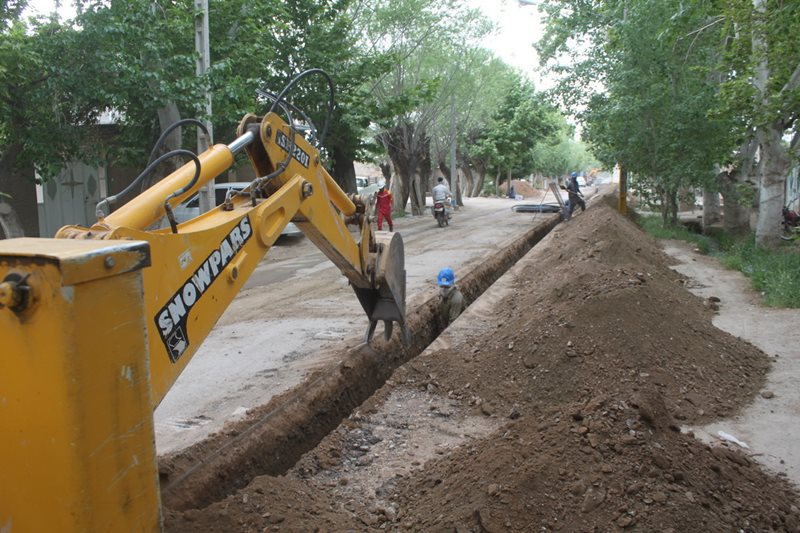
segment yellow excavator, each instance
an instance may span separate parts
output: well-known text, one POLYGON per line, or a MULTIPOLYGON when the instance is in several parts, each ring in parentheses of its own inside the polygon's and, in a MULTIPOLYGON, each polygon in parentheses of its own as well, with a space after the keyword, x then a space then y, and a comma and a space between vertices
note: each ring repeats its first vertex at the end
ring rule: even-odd
MULTIPOLYGON (((100 202, 97 222, 89 228, 73 226, 63 227, 53 239, 23 238, 0 241, 0 524, 0 532, 109 532, 160 531, 161 513, 152 414, 228 305, 291 220, 347 277, 369 320, 365 340, 369 342, 379 321, 384 321, 387 340, 396 322, 406 335, 404 249, 399 234, 371 230, 369 201, 358 195, 346 195, 321 165, 319 150, 309 141, 308 118, 284 99, 287 91, 303 77, 322 72, 314 68, 299 75, 278 95, 271 94, 272 106, 264 116, 246 115, 239 125, 236 139, 228 145, 215 145, 200 155, 181 150, 156 158, 125 192, 100 202), (257 177, 246 190, 230 193, 221 206, 183 223, 177 223, 172 209, 232 166, 238 153, 245 151, 257 177), (191 161, 106 215, 165 158, 186 155, 191 161), (169 228, 149 230, 166 217, 169 228), (359 228, 355 238, 347 225, 359 228)), ((264 322, 269 323, 270 309, 264 309, 264 322)))

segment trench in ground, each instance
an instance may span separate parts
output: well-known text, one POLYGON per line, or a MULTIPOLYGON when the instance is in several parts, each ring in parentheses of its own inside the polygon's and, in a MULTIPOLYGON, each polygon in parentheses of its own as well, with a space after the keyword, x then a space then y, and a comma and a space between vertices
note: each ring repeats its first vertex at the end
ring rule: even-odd
MULTIPOLYGON (((374 340, 371 347, 363 344, 347 351, 339 364, 314 373, 308 380, 251 412, 246 419, 234 424, 224 431, 160 461, 159 468, 163 506, 176 510, 204 508, 246 486, 258 475, 283 475, 307 452, 311 450, 346 417, 383 385, 396 368, 422 353, 444 331, 438 320, 438 296, 433 296, 409 313, 406 318, 411 338, 411 345, 405 346, 397 332, 389 341, 374 340)), ((459 285, 467 306, 474 301, 559 223, 561 215, 553 215, 543 220, 520 237, 510 240, 501 247, 502 252, 489 254, 459 280, 459 285)))

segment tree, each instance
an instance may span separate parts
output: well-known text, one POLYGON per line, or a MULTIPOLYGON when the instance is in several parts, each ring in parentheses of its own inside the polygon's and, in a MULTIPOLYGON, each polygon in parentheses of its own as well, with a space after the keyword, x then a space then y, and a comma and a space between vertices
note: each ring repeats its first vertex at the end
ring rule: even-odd
POLYGON ((800 52, 796 45, 796 36, 800 30, 800 6, 796 2, 753 0, 735 0, 724 5, 723 16, 726 23, 724 30, 731 44, 726 53, 724 66, 728 75, 723 85, 723 106, 742 117, 746 146, 753 140, 759 147, 755 180, 759 185, 756 243, 761 246, 775 247, 779 242, 781 214, 786 177, 792 160, 796 160, 800 139, 800 134, 797 130, 797 111, 800 106, 800 52), (783 140, 786 135, 792 136, 787 144, 783 140))
MULTIPOLYGON (((367 150, 366 133, 372 119, 383 114, 372 95, 372 87, 380 76, 389 70, 392 59, 390 55, 367 49, 358 44, 361 3, 343 0, 282 2, 262 0, 256 3, 245 1, 216 3, 212 18, 215 23, 212 28, 214 63, 212 82, 216 120, 223 118, 227 124, 226 131, 232 131, 244 112, 253 112, 255 89, 260 88, 278 92, 293 77, 306 69, 321 68, 332 76, 336 92, 335 103, 324 145, 334 179, 347 191, 355 193, 355 174, 353 162, 367 150)), ((329 92, 327 85, 321 77, 309 77, 289 95, 293 103, 305 111, 321 130, 328 114, 329 92)))
POLYGON ((533 161, 532 173, 537 175, 555 178, 567 175, 573 171, 583 170, 597 167, 601 165, 589 151, 587 145, 583 141, 575 140, 574 135, 574 128, 569 125, 563 117, 558 116, 558 131, 551 138, 537 143, 534 148, 532 157, 533 161))
MULTIPOLYGON (((184 117, 199 117, 203 91, 210 86, 213 97, 213 119, 217 142, 231 142, 238 122, 245 113, 265 111, 267 104, 256 100, 257 87, 279 91, 293 76, 308 68, 321 67, 332 73, 345 97, 335 110, 326 147, 334 163, 354 156, 369 120, 351 109, 370 109, 357 100, 366 96, 361 86, 387 68, 385 58, 358 56, 351 21, 347 15, 351 2, 347 0, 282 2, 277 0, 236 1, 211 3, 212 68, 205 78, 195 76, 193 3, 189 0, 175 2, 137 0, 83 2, 75 22, 40 24, 33 36, 27 35, 24 28, 7 33, 22 43, 9 50, 24 50, 25 61, 9 59, 9 63, 30 69, 0 81, 13 90, 34 83, 42 87, 41 92, 19 91, 31 101, 18 101, 7 108, 24 118, 14 119, 19 123, 25 123, 23 112, 37 116, 42 129, 29 132, 32 140, 23 138, 24 159, 53 171, 67 159, 118 161, 125 164, 143 165, 155 139, 165 127, 184 117), (105 110, 114 110, 117 121, 114 139, 86 142, 87 128, 105 110), (49 117, 47 102, 55 102, 66 110, 58 128, 40 117, 49 117), (34 65, 42 65, 43 71, 36 72, 34 65)), ((328 103, 328 87, 319 78, 303 84, 289 96, 322 127, 328 103)), ((194 148, 193 137, 183 141, 179 131, 170 136, 165 149, 194 148)))
POLYGON ((534 165, 533 150, 537 143, 544 141, 557 133, 559 116, 545 101, 543 95, 537 94, 531 82, 519 77, 516 84, 510 87, 494 114, 491 125, 478 135, 468 150, 473 160, 480 161, 481 168, 491 171, 495 177, 495 192, 497 192, 503 173, 508 181, 514 174, 518 175, 531 173, 534 165))
POLYGON ((584 135, 605 165, 622 164, 633 173, 640 191, 655 193, 665 223, 677 223, 678 193, 682 188, 700 185, 714 179, 714 164, 728 159, 735 139, 727 116, 712 116, 711 111, 715 108, 717 87, 710 75, 716 56, 705 34, 694 32, 707 21, 714 6, 701 2, 687 7, 677 0, 608 0, 595 5, 580 3, 573 9, 559 10, 566 2, 548 2, 549 30, 541 51, 551 58, 570 49, 572 37, 582 38, 589 47, 586 58, 574 69, 578 76, 570 76, 565 81, 566 99, 584 104, 587 109, 579 115, 585 123, 584 135), (604 91, 588 92, 585 79, 599 80, 604 91))
MULTIPOLYGON (((403 109, 392 118, 378 123, 379 130, 377 136, 392 162, 398 178, 395 182, 399 204, 404 205, 410 198, 412 214, 421 214, 425 201, 425 191, 428 187, 427 180, 431 173, 432 138, 437 134, 437 122, 451 110, 452 102, 451 94, 458 85, 460 52, 469 48, 469 41, 479 36, 486 30, 486 26, 475 12, 463 9, 455 1, 437 2, 430 0, 406 0, 401 2, 377 2, 376 18, 369 28, 370 42, 383 49, 392 51, 399 59, 391 73, 384 77, 376 88, 377 99, 385 106, 403 109)), ((457 110, 464 102, 456 102, 457 110)))

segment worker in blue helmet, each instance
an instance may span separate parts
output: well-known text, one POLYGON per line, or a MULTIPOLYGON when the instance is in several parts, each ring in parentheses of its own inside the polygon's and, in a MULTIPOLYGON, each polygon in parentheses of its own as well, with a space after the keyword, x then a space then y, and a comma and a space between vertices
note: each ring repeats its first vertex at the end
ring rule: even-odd
POLYGON ((440 270, 437 276, 437 284, 440 289, 439 295, 440 303, 439 307, 440 313, 440 317, 443 327, 447 327, 451 323, 458 317, 463 310, 464 306, 464 300, 462 294, 455 284, 455 275, 453 269, 449 267, 445 267, 440 270))

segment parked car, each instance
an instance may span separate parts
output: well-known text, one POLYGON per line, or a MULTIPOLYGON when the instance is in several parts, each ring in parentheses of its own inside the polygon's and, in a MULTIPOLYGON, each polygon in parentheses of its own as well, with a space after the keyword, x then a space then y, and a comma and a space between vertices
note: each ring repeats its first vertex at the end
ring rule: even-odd
MULTIPOLYGON (((200 215, 199 200, 199 195, 196 194, 174 208, 174 213, 178 223, 182 223, 192 219, 200 215)), ((233 182, 229 183, 219 183, 215 184, 215 205, 217 206, 223 203, 229 190, 240 191, 250 185, 250 182, 233 182)), ((289 222, 280 234, 283 236, 298 236, 302 235, 302 231, 293 223, 289 222)))
POLYGON ((357 193, 359 193, 360 194, 362 190, 368 186, 369 186, 369 178, 366 177, 356 176, 356 181, 357 193))

